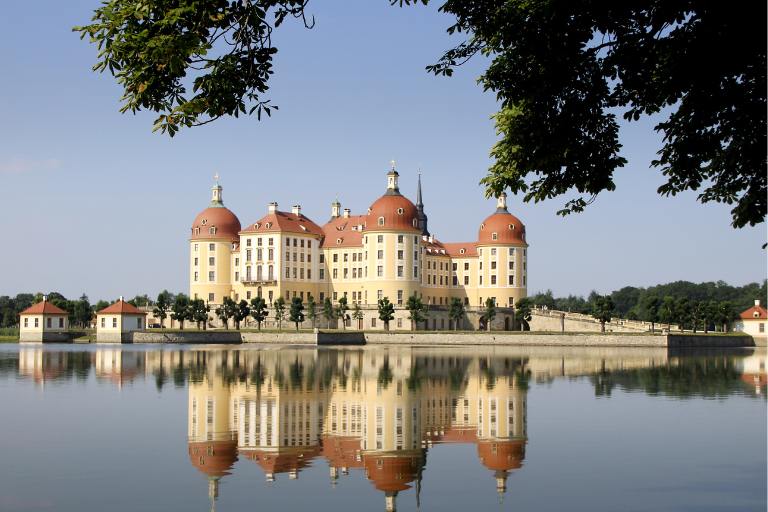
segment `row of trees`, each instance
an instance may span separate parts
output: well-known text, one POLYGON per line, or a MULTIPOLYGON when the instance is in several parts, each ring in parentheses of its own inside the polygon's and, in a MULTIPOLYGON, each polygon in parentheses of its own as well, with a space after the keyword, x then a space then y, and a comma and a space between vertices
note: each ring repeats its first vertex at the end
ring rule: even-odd
POLYGON ((738 287, 729 285, 723 281, 699 283, 680 281, 645 288, 625 287, 604 296, 594 291, 586 298, 580 296, 554 297, 550 290, 532 295, 530 298, 532 305, 562 311, 589 314, 598 319, 616 317, 650 322, 654 330, 657 323, 678 325, 681 329, 698 330, 717 330, 728 331, 740 312, 750 307, 756 298, 764 298, 768 292, 765 279, 762 284, 752 283, 738 287))
MULTIPOLYGON (((643 302, 651 295, 662 300, 666 297, 684 298, 691 302, 729 302, 740 312, 750 307, 755 299, 767 297, 768 291, 765 279, 762 283, 750 283, 743 286, 732 286, 722 281, 697 283, 678 281, 652 286, 647 288, 627 286, 608 294, 614 303, 616 315, 623 318, 641 320, 644 312, 643 302)), ((591 314, 592 306, 599 294, 593 290, 588 297, 572 295, 564 297, 554 297, 550 289, 530 296, 536 306, 563 311, 591 314)))

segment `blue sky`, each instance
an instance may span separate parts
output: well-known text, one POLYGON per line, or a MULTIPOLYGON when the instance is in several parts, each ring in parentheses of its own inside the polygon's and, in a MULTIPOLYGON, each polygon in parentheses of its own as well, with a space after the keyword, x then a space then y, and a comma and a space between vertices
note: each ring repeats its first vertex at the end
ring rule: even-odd
MULTIPOLYGON (((246 225, 264 215, 268 201, 278 201, 282 210, 301 203, 304 212, 320 224, 329 217, 331 200, 338 196, 343 206, 362 213, 384 190, 389 160, 396 159, 403 193, 414 197, 417 168, 422 170, 424 198, 432 232, 443 241, 473 241, 480 223, 495 208, 478 184, 490 164, 488 153, 496 138, 490 116, 497 108, 495 98, 475 84, 485 65, 481 58, 463 67, 451 78, 436 78, 423 71, 453 42, 444 32, 452 19, 437 12, 436 7, 399 9, 382 0, 371 2, 311 2, 310 9, 318 22, 312 31, 290 22, 275 33, 279 51, 269 96, 281 110, 261 123, 254 118, 224 119, 207 126, 184 131, 172 139, 150 131, 154 114, 122 115, 118 112, 120 91, 112 77, 91 72, 97 50, 70 31, 72 26, 87 22, 98 3, 94 1, 15 3, 6 4, 0 22, 0 57, 4 64, 0 82, 0 209, 4 226, 0 254, 0 294, 57 290, 70 297, 85 292, 93 299, 187 289, 187 240, 192 219, 208 203, 213 173, 220 172, 225 202, 246 225)), ((529 292, 552 289, 556 294, 606 292, 626 285, 643 286, 680 279, 741 284, 766 278, 765 226, 732 230, 728 206, 698 204, 693 193, 666 199, 655 194, 663 176, 648 167, 661 140, 648 120, 622 126, 623 154, 630 163, 616 175, 617 191, 603 195, 583 214, 562 218, 554 214, 567 198, 529 205, 511 196, 509 209, 526 224, 530 246, 529 292)))

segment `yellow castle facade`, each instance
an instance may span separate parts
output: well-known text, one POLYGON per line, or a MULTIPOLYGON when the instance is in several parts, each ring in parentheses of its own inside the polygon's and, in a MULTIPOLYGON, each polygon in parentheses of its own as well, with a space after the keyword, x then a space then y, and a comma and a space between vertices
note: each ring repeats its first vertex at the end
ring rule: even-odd
MULTIPOLYGON (((386 192, 371 204, 366 213, 354 215, 337 200, 331 204, 330 220, 321 225, 304 215, 300 205, 293 206, 290 212, 279 210, 277 203, 269 203, 266 215, 243 228, 236 215, 224 206, 221 186, 216 178, 209 206, 197 215, 191 227, 189 262, 190 297, 206 300, 211 305, 221 304, 226 296, 238 301, 261 297, 271 306, 276 298, 282 296, 288 302, 296 296, 306 302, 310 296, 320 305, 327 297, 335 304, 345 296, 349 305, 359 304, 366 316, 353 327, 369 329, 384 328, 375 311, 379 299, 388 298, 396 309, 391 329, 411 329, 405 306, 410 296, 417 295, 431 310, 426 326, 435 329, 450 329, 447 312, 451 299, 460 298, 468 312, 482 308, 489 297, 500 309, 493 328, 513 329, 512 306, 527 294, 527 253, 526 230, 522 222, 508 211, 504 193, 498 199, 496 210, 480 224, 476 241, 445 244, 429 233, 419 178, 415 204, 399 192, 399 174, 393 166, 388 173, 386 192)), ((480 319, 469 314, 461 328, 480 328, 480 319)))

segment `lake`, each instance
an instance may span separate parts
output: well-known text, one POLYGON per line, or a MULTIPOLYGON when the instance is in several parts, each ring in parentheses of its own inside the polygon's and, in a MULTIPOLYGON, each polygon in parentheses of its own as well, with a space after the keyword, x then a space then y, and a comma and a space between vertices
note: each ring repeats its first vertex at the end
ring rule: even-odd
POLYGON ((412 348, 389 346, 343 348, 208 346, 0 345, 0 511, 132 511, 353 510, 357 511, 414 510, 766 511, 766 354, 764 349, 696 352, 661 349, 498 347, 412 348))

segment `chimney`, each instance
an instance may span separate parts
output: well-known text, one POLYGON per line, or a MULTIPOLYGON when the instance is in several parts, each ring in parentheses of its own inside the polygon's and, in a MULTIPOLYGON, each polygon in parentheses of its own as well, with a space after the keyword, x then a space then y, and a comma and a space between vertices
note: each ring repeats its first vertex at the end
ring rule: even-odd
POLYGON ((757 298, 754 302, 754 305, 757 307, 759 307, 761 303, 762 302, 758 299, 757 298))
POLYGON ((48 295, 47 297, 47 295, 43 295, 43 302, 47 302, 48 295))
POLYGON ((268 206, 268 212, 269 214, 273 214, 277 211, 278 203, 276 202, 270 202, 268 206))
POLYGON ((351 213, 351 209, 347 208, 344 208, 343 213, 343 217, 345 218, 349 218, 351 213))
POLYGON ((121 294, 121 296, 119 296, 119 302, 124 302, 124 298, 121 294))
POLYGON ((299 205, 293 205, 292 209, 292 213, 295 215, 300 216, 301 214, 301 206, 299 205))

